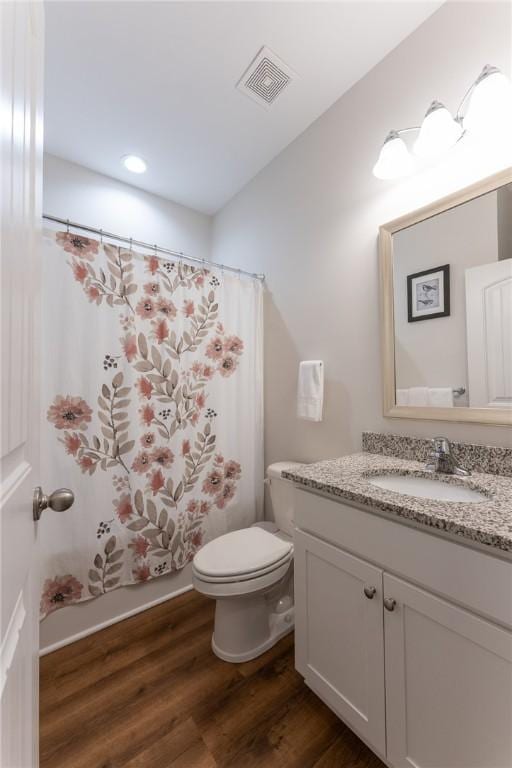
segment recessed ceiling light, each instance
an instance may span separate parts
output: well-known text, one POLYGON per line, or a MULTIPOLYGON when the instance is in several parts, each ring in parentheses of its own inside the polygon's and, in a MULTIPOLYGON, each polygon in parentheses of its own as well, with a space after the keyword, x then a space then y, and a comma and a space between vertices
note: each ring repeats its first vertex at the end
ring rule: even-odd
POLYGON ((145 161, 140 157, 135 155, 126 155, 121 158, 121 161, 127 170, 136 173, 144 173, 147 169, 147 165, 145 161))

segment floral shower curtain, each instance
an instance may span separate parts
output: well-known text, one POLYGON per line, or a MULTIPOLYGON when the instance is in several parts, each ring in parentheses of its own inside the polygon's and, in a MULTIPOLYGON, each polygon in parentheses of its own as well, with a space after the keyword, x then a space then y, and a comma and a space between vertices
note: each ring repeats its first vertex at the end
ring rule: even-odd
POLYGON ((259 518, 262 490, 262 288, 259 281, 141 253, 65 231, 46 231, 43 275, 44 337, 42 353, 43 479, 45 488, 71 487, 77 500, 65 514, 46 510, 39 532, 43 556, 42 617, 67 604, 94 598, 120 586, 145 581, 183 568, 206 541, 229 530, 248 526, 259 518))

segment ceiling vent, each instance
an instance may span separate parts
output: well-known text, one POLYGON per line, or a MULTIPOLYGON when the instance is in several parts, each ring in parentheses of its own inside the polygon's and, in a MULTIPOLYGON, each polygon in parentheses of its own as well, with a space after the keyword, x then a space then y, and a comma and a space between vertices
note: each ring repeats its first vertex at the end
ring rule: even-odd
POLYGON ((293 71, 267 47, 262 47, 237 84, 237 88, 256 102, 268 109, 291 81, 294 75, 293 71))

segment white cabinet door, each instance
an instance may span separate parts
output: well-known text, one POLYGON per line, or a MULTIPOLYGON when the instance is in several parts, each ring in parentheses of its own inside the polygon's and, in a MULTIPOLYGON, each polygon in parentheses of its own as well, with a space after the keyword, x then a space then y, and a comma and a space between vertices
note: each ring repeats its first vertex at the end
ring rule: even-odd
POLYGON ((387 758, 395 768, 510 768, 512 764, 512 635, 501 628, 388 574, 384 574, 385 607, 388 599, 397 600, 393 611, 384 610, 386 664, 387 758))
POLYGON ((297 668, 309 686, 352 728, 381 755, 385 755, 385 714, 382 591, 382 571, 357 558, 298 530, 295 537, 296 662, 297 668), (365 596, 365 587, 370 595, 375 591, 372 598, 365 596))

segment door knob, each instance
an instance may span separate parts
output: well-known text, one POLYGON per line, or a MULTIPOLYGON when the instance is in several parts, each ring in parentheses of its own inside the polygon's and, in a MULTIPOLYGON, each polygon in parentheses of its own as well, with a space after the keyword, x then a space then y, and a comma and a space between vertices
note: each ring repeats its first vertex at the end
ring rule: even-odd
POLYGON ((376 589, 373 585, 369 587, 365 586, 363 591, 364 591, 365 596, 369 599, 373 599, 376 593, 376 589))
POLYGON ((44 494, 41 487, 34 488, 33 503, 33 517, 34 521, 39 520, 44 509, 48 507, 59 512, 64 511, 71 507, 74 501, 74 494, 70 489, 62 488, 56 490, 49 496, 44 494))
POLYGON ((394 611, 396 604, 396 600, 392 598, 384 598, 383 602, 386 609, 387 610, 391 612, 394 611))

